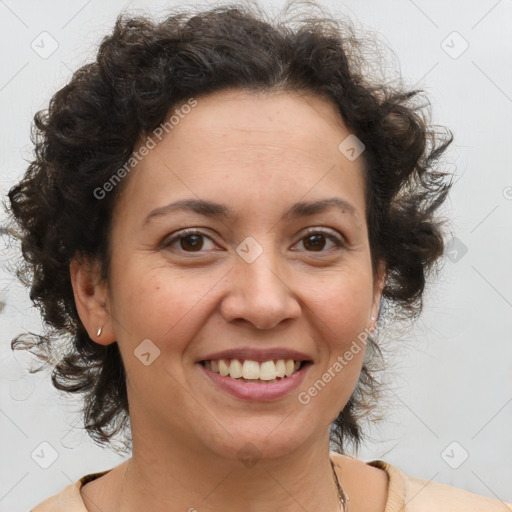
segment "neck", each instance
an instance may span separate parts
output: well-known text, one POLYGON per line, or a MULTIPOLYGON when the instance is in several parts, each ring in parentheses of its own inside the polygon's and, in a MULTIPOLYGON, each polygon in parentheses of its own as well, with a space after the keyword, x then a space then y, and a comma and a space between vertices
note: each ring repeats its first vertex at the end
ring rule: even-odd
POLYGON ((329 437, 305 447, 301 446, 285 456, 271 459, 265 458, 258 459, 258 454, 249 452, 249 456, 242 461, 224 458, 202 446, 193 445, 177 440, 169 441, 165 447, 155 442, 156 436, 148 437, 138 436, 135 430, 133 434, 133 454, 121 484, 119 509, 128 512, 139 510, 168 511, 171 503, 173 510, 211 512, 221 510, 227 512, 277 510, 296 512, 307 510, 321 510, 327 512, 340 512, 338 492, 329 458, 329 437))

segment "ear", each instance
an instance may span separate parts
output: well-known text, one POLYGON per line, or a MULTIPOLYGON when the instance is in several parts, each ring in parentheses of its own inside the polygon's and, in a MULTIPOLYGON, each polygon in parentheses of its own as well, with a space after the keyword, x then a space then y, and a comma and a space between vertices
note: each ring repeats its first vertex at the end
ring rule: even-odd
POLYGON ((107 345, 116 341, 112 327, 112 318, 109 310, 108 295, 108 291, 106 283, 102 282, 99 265, 91 260, 82 258, 74 258, 70 264, 70 273, 76 307, 80 318, 91 339, 97 343, 103 345, 107 345), (101 332, 98 336, 98 331, 101 327, 101 332))
POLYGON ((375 329, 377 325, 378 318, 380 307, 380 303, 383 289, 385 285, 387 276, 386 267, 384 262, 380 260, 378 267, 377 275, 374 281, 374 286, 372 304, 369 321, 371 330, 375 329))

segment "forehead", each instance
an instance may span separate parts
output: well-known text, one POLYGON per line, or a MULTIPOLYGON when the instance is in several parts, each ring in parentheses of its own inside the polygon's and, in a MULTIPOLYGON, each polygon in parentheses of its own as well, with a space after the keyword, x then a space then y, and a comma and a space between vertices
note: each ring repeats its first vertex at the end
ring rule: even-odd
POLYGON ((349 132, 332 102, 310 93, 289 92, 285 91, 275 92, 265 92, 238 90, 227 90, 197 98, 197 106, 180 123, 182 128, 186 126, 190 130, 179 130, 173 135, 177 142, 186 139, 190 143, 194 143, 192 129, 199 129, 201 133, 210 137, 201 141, 207 147, 210 140, 218 141, 229 137, 233 142, 237 141, 247 148, 263 143, 267 151, 272 148, 272 141, 276 143, 275 150, 284 148, 307 151, 318 157, 323 154, 328 158, 330 153, 337 152, 340 134, 349 132))
MULTIPOLYGON (((229 197, 228 201, 237 202, 239 207, 264 206, 277 202, 286 203, 287 196, 293 203, 300 199, 311 200, 331 197, 336 190, 354 203, 361 219, 364 215, 364 186, 362 174, 362 158, 352 161, 340 154, 339 145, 350 133, 333 104, 323 98, 309 94, 284 92, 275 93, 229 90, 195 98, 198 103, 184 115, 173 117, 178 121, 173 127, 137 166, 127 185, 131 200, 142 201, 144 197, 151 203, 152 208, 165 205, 171 201, 191 198, 214 199, 229 197)), ((166 118, 180 110, 178 105, 166 118)))

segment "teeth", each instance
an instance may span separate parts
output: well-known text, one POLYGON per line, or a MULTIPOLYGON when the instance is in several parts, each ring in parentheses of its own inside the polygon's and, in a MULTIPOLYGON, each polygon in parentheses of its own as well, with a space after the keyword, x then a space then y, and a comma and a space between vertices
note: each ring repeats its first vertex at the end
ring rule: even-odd
POLYGON ((289 377, 293 372, 295 367, 294 366, 294 361, 292 360, 287 360, 286 362, 285 369, 285 373, 286 377, 289 377))
POLYGON ((229 367, 224 360, 220 359, 218 365, 219 369, 219 373, 223 376, 228 376, 229 374, 229 367))
POLYGON ((243 377, 243 370, 242 365, 240 361, 236 359, 232 359, 231 362, 229 370, 229 376, 233 378, 239 378, 243 377))
MULTIPOLYGON (((258 379, 260 375, 260 368, 258 362, 247 360, 245 360, 243 364, 242 371, 242 377, 245 379, 258 379)), ((231 369, 230 372, 231 375, 231 369)))
POLYGON ((264 361, 266 362, 262 362, 259 366, 259 379, 262 380, 271 380, 275 379, 276 375, 276 367, 274 362, 272 361, 264 361))
POLYGON ((204 366, 208 369, 223 376, 229 376, 232 378, 246 380, 260 380, 269 382, 274 381, 278 378, 282 378, 289 377, 300 368, 300 361, 295 361, 291 359, 286 360, 280 359, 275 361, 271 360, 262 362, 247 360, 241 361, 237 359, 227 360, 221 359, 219 360, 204 361, 204 366))
POLYGON ((284 361, 284 360, 281 359, 277 361, 275 365, 276 371, 276 377, 281 377, 281 378, 285 377, 286 371, 286 365, 284 361))

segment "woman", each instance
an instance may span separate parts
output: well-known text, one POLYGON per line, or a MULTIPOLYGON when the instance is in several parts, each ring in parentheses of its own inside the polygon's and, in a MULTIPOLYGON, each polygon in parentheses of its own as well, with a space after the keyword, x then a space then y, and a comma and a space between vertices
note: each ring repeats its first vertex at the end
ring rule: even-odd
POLYGON ((159 24, 144 18, 119 18, 112 34, 102 42, 96 61, 81 68, 53 98, 48 111, 36 114, 36 155, 23 180, 9 191, 10 204, 31 279, 31 294, 52 332, 35 340, 17 339, 13 344, 49 359, 57 339, 68 337, 73 346, 56 367, 53 380, 58 389, 84 393, 84 417, 87 430, 98 443, 108 444, 115 435, 130 432, 131 458, 111 470, 86 476, 37 506, 32 511, 155 511, 308 510, 331 511, 504 510, 504 502, 409 476, 384 461, 365 462, 345 455, 346 447, 361 441, 360 419, 377 399, 378 344, 372 333, 389 318, 415 318, 420 312, 425 279, 443 253, 442 225, 436 214, 451 186, 448 175, 435 169, 435 163, 451 141, 451 136, 433 131, 414 92, 373 82, 361 71, 364 64, 350 28, 328 19, 304 21, 299 27, 271 24, 256 8, 217 8, 194 16, 174 15, 159 24), (330 451, 330 440, 339 452, 330 451))

